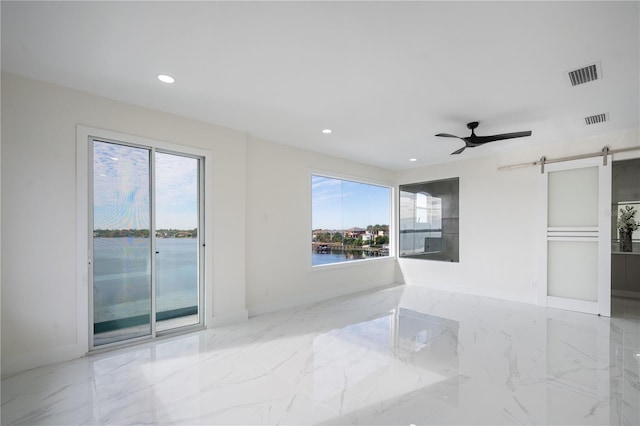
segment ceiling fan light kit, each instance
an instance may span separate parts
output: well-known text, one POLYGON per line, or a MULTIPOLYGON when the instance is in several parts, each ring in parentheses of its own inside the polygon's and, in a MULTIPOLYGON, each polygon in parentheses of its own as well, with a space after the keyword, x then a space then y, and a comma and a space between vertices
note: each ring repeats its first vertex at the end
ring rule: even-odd
POLYGON ((482 145, 486 143, 508 139, 531 136, 532 131, 527 131, 508 133, 486 136, 478 136, 475 134, 475 130, 478 126, 480 122, 471 122, 467 124, 467 128, 471 130, 471 135, 467 137, 461 137, 446 133, 441 133, 434 135, 440 137, 447 137, 460 139, 465 142, 465 146, 451 153, 451 155, 459 154, 467 148, 470 148, 482 145))

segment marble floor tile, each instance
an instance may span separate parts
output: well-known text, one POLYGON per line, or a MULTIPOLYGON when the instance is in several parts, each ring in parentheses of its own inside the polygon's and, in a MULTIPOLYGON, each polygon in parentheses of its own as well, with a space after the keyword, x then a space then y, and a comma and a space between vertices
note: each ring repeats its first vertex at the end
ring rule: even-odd
POLYGON ((640 300, 613 298, 612 319, 412 286, 401 286, 344 297, 282 312, 254 317, 246 322, 138 345, 17 374, 2 380, 2 425, 13 425, 244 424, 294 424, 427 425, 432 424, 485 425, 640 425, 640 300))

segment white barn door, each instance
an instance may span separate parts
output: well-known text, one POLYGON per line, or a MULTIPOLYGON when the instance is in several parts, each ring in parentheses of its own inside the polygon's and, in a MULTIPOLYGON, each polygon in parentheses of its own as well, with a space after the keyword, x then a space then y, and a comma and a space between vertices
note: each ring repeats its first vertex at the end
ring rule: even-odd
POLYGON ((546 306, 606 316, 610 316, 611 304, 611 286, 610 281, 611 259, 611 158, 607 158, 607 165, 603 165, 603 157, 595 157, 546 165, 542 175, 543 193, 544 238, 541 242, 541 263, 539 294, 539 303, 546 306))

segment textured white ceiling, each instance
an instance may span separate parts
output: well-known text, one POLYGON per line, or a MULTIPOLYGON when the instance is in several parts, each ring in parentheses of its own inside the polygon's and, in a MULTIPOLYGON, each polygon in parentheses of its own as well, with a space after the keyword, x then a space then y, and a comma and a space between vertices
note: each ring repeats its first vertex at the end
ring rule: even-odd
POLYGON ((221 125, 244 130, 257 137, 396 170, 519 149, 527 145, 565 141, 640 126, 640 2, 196 2, 2 2, 2 70, 221 125), (434 137, 439 132, 468 136, 468 121, 480 121, 477 135, 533 130, 533 137, 491 143, 452 157, 449 153, 464 145, 460 140, 434 137), (597 61, 601 61, 604 79, 571 89, 564 73, 597 61), (604 112, 611 114, 609 123, 586 127, 583 117, 604 112), (177 79, 175 85, 164 85, 154 78, 159 73, 169 73, 177 79), (323 128, 333 128, 333 135, 322 135, 323 128))

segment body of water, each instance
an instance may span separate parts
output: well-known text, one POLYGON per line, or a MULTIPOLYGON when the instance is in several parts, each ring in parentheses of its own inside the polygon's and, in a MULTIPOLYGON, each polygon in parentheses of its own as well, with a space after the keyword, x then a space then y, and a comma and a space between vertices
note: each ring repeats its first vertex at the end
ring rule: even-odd
MULTIPOLYGON (((110 321, 149 313, 151 296, 151 257, 150 238, 94 238, 94 278, 94 322, 110 321)), ((156 260, 156 312, 185 308, 198 305, 198 285, 197 238, 158 238, 156 260)))
MULTIPOLYGON (((150 238, 94 238, 94 290, 94 322, 111 321, 150 313, 151 287, 151 255, 150 238)), ((158 238, 156 260, 156 311, 160 312, 190 307, 198 305, 198 253, 197 238, 158 238)), ((326 253, 312 252, 312 266, 351 261, 373 257, 365 251, 354 251, 330 250, 326 253)))
POLYGON ((367 251, 346 251, 335 249, 329 250, 325 253, 319 253, 312 249, 312 266, 344 262, 350 261, 371 258, 375 256, 369 255, 367 251))

